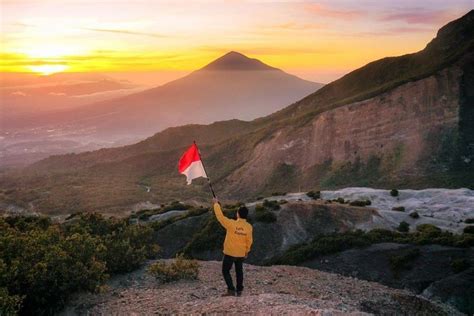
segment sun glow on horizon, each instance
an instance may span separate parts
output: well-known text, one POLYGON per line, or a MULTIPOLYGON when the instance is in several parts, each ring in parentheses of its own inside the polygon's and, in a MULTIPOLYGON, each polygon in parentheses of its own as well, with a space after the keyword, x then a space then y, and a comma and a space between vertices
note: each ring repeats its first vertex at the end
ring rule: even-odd
POLYGON ((70 68, 66 65, 55 64, 57 65, 36 65, 28 66, 29 69, 34 72, 43 75, 50 75, 56 73, 62 72, 70 68))
POLYGON ((53 44, 40 44, 32 45, 26 48, 17 50, 21 55, 25 56, 32 61, 32 65, 25 65, 24 68, 41 75, 48 75, 61 72, 68 70, 70 66, 63 64, 72 56, 87 56, 88 52, 83 48, 75 47, 68 45, 63 45, 57 43, 53 44), (34 64, 39 63, 41 64, 34 64))
POLYGON ((0 9, 2 13, 1 30, 0 72, 33 72, 44 75, 60 72, 177 72, 194 71, 229 51, 237 51, 289 72, 296 72, 311 80, 329 82, 348 72, 376 59, 415 52, 422 49, 436 34, 437 29, 446 23, 466 13, 472 6, 472 0, 432 1, 424 0, 414 7, 409 1, 379 2, 347 0, 329 1, 270 1, 252 0, 242 1, 192 0, 182 1, 183 5, 161 0, 151 1, 141 0, 126 2, 107 0, 59 0, 37 1, 16 0, 1 2, 0 9))

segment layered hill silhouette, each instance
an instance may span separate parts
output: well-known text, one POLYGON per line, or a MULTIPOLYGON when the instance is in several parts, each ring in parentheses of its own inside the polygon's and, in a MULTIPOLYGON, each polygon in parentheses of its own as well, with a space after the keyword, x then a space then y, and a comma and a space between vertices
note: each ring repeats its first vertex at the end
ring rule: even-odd
POLYGON ((272 113, 318 89, 323 85, 304 80, 267 65, 256 59, 249 58, 237 52, 231 51, 206 66, 182 78, 151 89, 106 101, 85 106, 73 111, 69 111, 52 115, 48 120, 67 122, 72 130, 89 130, 100 139, 118 139, 132 135, 145 137, 169 127, 193 123, 205 124, 228 119, 249 120, 272 113))
POLYGON ((133 143, 169 127, 192 123, 205 124, 228 119, 235 119, 249 120, 272 113, 318 89, 322 84, 306 81, 236 52, 229 52, 206 66, 182 78, 154 88, 145 90, 126 81, 115 81, 100 75, 74 74, 59 74, 37 78, 31 75, 25 75, 6 78, 5 86, 0 93, 3 99, 0 131, 5 138, 0 148, 3 158, 0 162, 0 167, 11 166, 23 166, 54 154, 61 154, 69 152, 81 152, 104 147, 114 147, 133 143))
MULTIPOLYGON (((176 172, 176 162, 187 145, 195 140, 199 143, 209 173, 220 197, 230 199, 246 199, 278 191, 349 186, 408 187, 474 187, 474 93, 474 10, 441 28, 436 37, 421 52, 377 60, 325 86, 316 92, 274 114, 248 122, 233 120, 207 125, 191 125, 168 129, 134 145, 113 149, 106 149, 82 154, 51 157, 15 174, 2 176, 1 188, 19 188, 3 196, 3 201, 24 201, 25 206, 30 202, 40 211, 62 213, 81 210, 126 211, 135 203, 146 201, 157 203, 173 199, 192 200, 209 198, 204 182, 185 187, 183 178, 176 172)), ((217 61, 207 67, 235 67, 239 62, 232 58, 232 62, 217 61)), ((195 72, 181 83, 184 88, 188 79, 201 76, 201 72, 195 72)), ((253 65, 264 66, 252 60, 253 65)))
POLYGON ((60 73, 44 76, 27 73, 3 73, 0 82, 1 87, 0 91, 2 116, 0 129, 19 128, 36 125, 35 119, 54 111, 68 109, 129 94, 136 92, 145 88, 125 80, 117 80, 103 74, 77 73, 60 73))

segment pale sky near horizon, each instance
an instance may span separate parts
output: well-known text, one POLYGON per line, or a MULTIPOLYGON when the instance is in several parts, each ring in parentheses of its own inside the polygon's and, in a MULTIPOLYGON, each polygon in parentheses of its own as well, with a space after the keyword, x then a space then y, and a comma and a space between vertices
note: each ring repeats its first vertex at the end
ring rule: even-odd
POLYGON ((463 15, 474 8, 474 0, 428 1, 350 1, 346 0, 332 1, 248 1, 179 0, 171 1, 53 0, 1 0, 1 51, 0 72, 36 72, 42 74, 66 71, 71 72, 100 72, 124 74, 141 73, 146 77, 160 76, 165 81, 199 68, 230 50, 237 51, 309 80, 328 82, 371 61, 387 56, 395 56, 420 50, 436 35, 436 31, 446 23, 463 15))

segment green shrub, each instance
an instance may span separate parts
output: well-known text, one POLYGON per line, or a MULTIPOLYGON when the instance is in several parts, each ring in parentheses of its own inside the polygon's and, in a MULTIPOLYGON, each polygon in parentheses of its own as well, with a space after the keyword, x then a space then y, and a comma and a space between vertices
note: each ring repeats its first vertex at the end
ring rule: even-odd
POLYGON ((395 231, 380 229, 375 229, 369 232, 355 231, 316 236, 311 242, 296 245, 284 252, 281 256, 275 257, 267 261, 266 264, 285 264, 296 265, 312 259, 321 255, 338 252, 348 249, 367 246, 378 243, 393 242, 398 243, 422 245, 427 244, 436 244, 455 247, 461 247, 466 248, 474 246, 474 235, 470 234, 455 235, 449 232, 438 231, 436 226, 434 229, 430 227, 422 226, 421 228, 422 232, 402 233, 395 231))
POLYGON ((354 206, 364 207, 370 205, 371 205, 371 201, 369 200, 357 200, 349 202, 349 205, 354 206))
POLYGON ((306 193, 307 196, 315 200, 319 199, 321 198, 321 194, 320 191, 310 191, 306 193))
POLYGON ((279 210, 280 208, 280 204, 276 201, 264 200, 263 203, 263 207, 272 210, 279 210))
POLYGON ((26 232, 35 229, 39 229, 44 230, 51 226, 52 222, 50 218, 45 216, 9 216, 4 219, 6 223, 13 227, 17 230, 22 232, 26 232))
POLYGON ((178 255, 172 263, 168 264, 164 262, 157 262, 153 264, 148 267, 147 272, 161 282, 166 283, 175 281, 183 279, 190 280, 194 280, 198 278, 199 268, 199 264, 196 260, 185 259, 182 255, 178 255))
POLYGON ((286 192, 280 192, 276 191, 278 192, 273 192, 272 191, 271 196, 282 196, 286 195, 286 192))
POLYGON ((466 226, 463 231, 465 235, 466 234, 474 234, 474 225, 470 226, 466 226))
POLYGON ((202 215, 206 213, 211 210, 209 208, 205 208, 201 206, 202 207, 197 208, 193 208, 189 209, 187 213, 186 212, 187 217, 198 216, 202 215))
POLYGON ((182 203, 177 201, 174 201, 167 205, 162 204, 160 208, 154 209, 147 209, 141 210, 137 212, 133 215, 130 217, 137 217, 141 220, 143 221, 147 221, 152 215, 162 214, 173 210, 189 210, 193 209, 193 206, 185 204, 182 203))
POLYGON ((407 222, 403 221, 401 221, 397 229, 400 232, 408 232, 409 230, 409 226, 410 226, 407 222))
POLYGON ((255 211, 258 212, 264 211, 266 210, 265 207, 261 204, 257 204, 255 207, 255 211))
POLYGON ((61 308, 72 293, 80 291, 96 291, 103 285, 109 274, 128 271, 137 267, 147 259, 153 257, 157 247, 152 238, 153 231, 148 226, 133 226, 128 223, 128 219, 107 219, 97 213, 78 214, 63 224, 52 224, 49 219, 20 217, 0 219, 0 302, 3 309, 10 311, 18 309, 20 314, 53 314, 61 308))
POLYGON ((144 221, 148 220, 150 216, 151 218, 152 214, 148 213, 143 213, 138 215, 138 219, 144 221))
MULTIPOLYGON (((217 220, 214 215, 211 215, 204 226, 204 228, 194 235, 190 242, 187 244, 183 250, 184 255, 192 257, 196 253, 203 251, 208 251, 217 249, 221 248, 224 241, 225 235, 225 230, 217 220)), ((229 212, 224 211, 224 214, 229 217, 229 212)))
POLYGON ((153 258, 157 253, 159 248, 153 240, 153 228, 146 226, 130 225, 104 237, 104 244, 106 248, 105 260, 107 264, 107 269, 109 273, 122 273, 132 271, 136 269, 147 259, 153 258))
POLYGON ((201 208, 191 208, 185 213, 181 215, 173 217, 167 219, 154 222, 150 224, 153 230, 157 231, 167 226, 180 220, 186 219, 186 218, 194 216, 199 216, 204 214, 211 210, 207 208, 203 208, 199 207, 201 208))
POLYGON ((395 211, 401 212, 405 212, 405 207, 403 206, 395 206, 397 207, 393 207, 392 210, 395 211))
POLYGON ((393 189, 390 191, 390 195, 393 197, 398 197, 399 195, 399 191, 397 189, 393 189))
POLYGON ((420 217, 418 213, 418 212, 415 211, 411 213, 408 215, 414 219, 418 219, 420 217))
POLYGON ((276 215, 272 212, 265 209, 254 212, 256 213, 255 214, 255 220, 259 222, 267 223, 271 223, 276 221, 277 219, 276 215))
POLYGON ((0 287, 0 315, 15 315, 19 312, 21 305, 22 298, 20 296, 16 295, 9 295, 8 291, 6 288, 2 287, 1 289, 0 287))
POLYGON ((474 224, 474 218, 467 218, 464 222, 467 224, 474 224))
POLYGON ((416 230, 421 233, 428 234, 438 235, 441 233, 441 229, 438 227, 434 225, 430 224, 422 224, 417 226, 416 225, 416 230))
POLYGON ((356 231, 354 232, 349 232, 342 234, 337 234, 337 233, 326 235, 317 236, 309 243, 305 243, 298 245, 296 245, 287 250, 282 256, 271 259, 266 264, 286 264, 295 265, 320 255, 332 253, 351 248, 355 246, 362 246, 371 244, 368 237, 361 231, 356 231))
POLYGON ((336 202, 341 204, 345 204, 348 202, 343 199, 345 198, 339 197, 338 198, 331 200, 334 202, 336 202))
POLYGON ((470 267, 470 263, 467 259, 463 258, 456 258, 451 261, 451 267, 454 273, 459 273, 463 271, 468 269, 470 267))
POLYGON ((411 249, 403 253, 398 255, 394 255, 389 258, 390 266, 395 275, 399 275, 397 274, 402 270, 407 270, 411 269, 413 260, 420 256, 420 250, 416 248, 415 249, 411 249))
POLYGON ((162 208, 160 213, 164 213, 173 210, 186 210, 191 208, 192 206, 181 203, 177 201, 175 201, 169 204, 170 205, 165 206, 162 208))
POLYGON ((76 233, 70 236, 64 236, 58 227, 54 226, 44 230, 33 230, 24 233, 13 230, 1 237, 1 246, 0 253, 5 264, 7 273, 0 286, 6 288, 10 296, 24 297, 21 312, 28 314, 38 314, 53 313, 58 308, 63 305, 71 293, 81 290, 92 291, 98 288, 106 279, 106 264, 98 258, 103 258, 105 249, 99 238, 86 234, 80 234, 76 233))

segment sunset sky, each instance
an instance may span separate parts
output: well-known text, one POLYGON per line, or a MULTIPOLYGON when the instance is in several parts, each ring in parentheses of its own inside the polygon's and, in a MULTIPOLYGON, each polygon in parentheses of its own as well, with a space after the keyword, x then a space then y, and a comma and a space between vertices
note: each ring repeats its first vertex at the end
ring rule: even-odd
POLYGON ((4 72, 34 72, 42 74, 66 71, 75 72, 136 73, 141 73, 145 80, 164 81, 199 68, 228 51, 234 50, 259 59, 271 65, 310 80, 328 82, 375 59, 421 50, 443 24, 466 13, 474 7, 474 0, 394 1, 224 1, 201 0, 162 1, 62 0, 1 0, 1 55, 0 70, 4 72))

